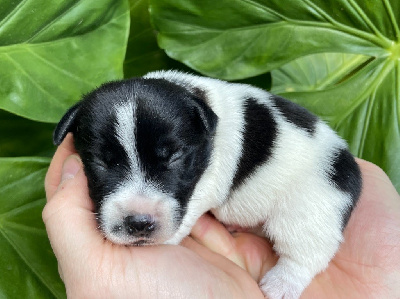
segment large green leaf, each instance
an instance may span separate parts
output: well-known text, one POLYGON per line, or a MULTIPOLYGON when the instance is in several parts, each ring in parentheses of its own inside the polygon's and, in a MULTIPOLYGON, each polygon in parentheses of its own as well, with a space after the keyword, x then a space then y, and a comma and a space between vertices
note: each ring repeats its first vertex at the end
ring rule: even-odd
POLYGON ((353 153, 379 165, 387 172, 396 186, 400 191, 400 135, 399 131, 400 117, 400 28, 400 0, 305 0, 301 1, 279 0, 260 1, 252 0, 191 1, 161 0, 151 0, 152 21, 159 32, 158 40, 160 45, 171 56, 207 75, 229 79, 242 78, 272 70, 273 81, 272 90, 296 101, 323 117, 349 142, 353 153))
POLYGON ((172 57, 181 61, 202 73, 212 76, 228 79, 237 79, 256 75, 273 69, 301 56, 313 53, 330 52, 341 52, 380 56, 387 56, 389 48, 393 45, 394 36, 398 33, 398 25, 394 23, 400 12, 400 6, 397 0, 373 0, 369 1, 359 0, 306 0, 302 1, 280 0, 259 1, 251 0, 192 1, 182 0, 150 0, 153 21, 159 32, 159 44, 172 57))
POLYGON ((51 0, 39 0, 9 1, 1 0, 0 19, 0 108, 28 118, 45 122, 57 122, 66 109, 79 99, 82 93, 87 92, 105 81, 122 77, 122 64, 126 47, 129 22, 128 1, 100 0, 64 0, 55 2, 51 0))
POLYGON ((44 225, 41 219, 41 212, 45 203, 45 196, 43 186, 43 181, 49 162, 49 158, 32 158, 0 158, 0 278, 0 298, 65 298, 65 289, 57 270, 57 263, 48 240, 44 225))
MULTIPOLYGON (((161 49, 157 46, 156 32, 151 25, 149 10, 149 0, 130 0, 130 14, 131 18, 130 27, 130 32, 126 56, 124 62, 124 76, 127 78, 143 75, 150 71, 166 69, 172 69, 179 70, 191 73, 197 73, 185 65, 171 58, 161 49)), ((265 88, 269 88, 271 84, 270 73, 238 81, 259 86, 265 88)))

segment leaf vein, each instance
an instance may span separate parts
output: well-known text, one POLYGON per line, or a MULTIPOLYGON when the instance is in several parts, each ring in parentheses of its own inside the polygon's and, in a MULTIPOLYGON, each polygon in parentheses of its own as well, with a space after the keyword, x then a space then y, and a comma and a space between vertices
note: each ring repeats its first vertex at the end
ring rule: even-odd
POLYGON ((372 111, 373 104, 375 103, 376 95, 376 89, 374 89, 371 95, 368 100, 368 105, 366 115, 364 120, 362 123, 363 127, 362 128, 361 138, 360 138, 358 151, 357 156, 362 157, 363 155, 365 145, 367 136, 368 129, 370 124, 372 111))
POLYGON ((400 33, 399 24, 398 24, 391 5, 389 1, 390 0, 383 0, 383 2, 389 16, 391 23, 392 26, 395 32, 395 34, 397 38, 397 42, 400 42, 400 33))
POLYGON ((91 87, 95 85, 93 82, 90 82, 81 77, 79 77, 72 73, 61 68, 55 64, 51 62, 50 61, 39 54, 33 51, 31 48, 27 47, 27 51, 40 60, 54 69, 80 82, 82 82, 91 87))
POLYGON ((78 5, 81 1, 82 0, 79 0, 67 7, 53 19, 48 23, 41 28, 27 40, 26 39, 25 43, 28 43, 32 41, 43 32, 48 28, 55 23, 62 17, 66 14, 72 9, 78 5))
POLYGON ((261 9, 273 15, 274 15, 283 20, 287 20, 288 18, 274 10, 270 8, 260 4, 254 1, 250 0, 243 0, 243 2, 245 2, 253 6, 261 9))
MULTIPOLYGON (((386 38, 379 38, 375 35, 371 33, 356 29, 340 23, 334 20, 327 22, 304 21, 286 18, 283 20, 275 23, 259 24, 241 27, 222 29, 211 28, 206 26, 201 26, 183 22, 175 20, 169 20, 169 22, 174 23, 183 24, 188 27, 200 29, 197 31, 191 30, 187 30, 169 31, 164 33, 173 34, 183 34, 188 33, 192 34, 197 33, 212 32, 221 34, 221 33, 229 31, 243 31, 257 29, 261 29, 265 27, 282 26, 282 24, 302 26, 305 27, 310 27, 322 29, 326 29, 339 32, 362 39, 363 40, 372 43, 380 48, 389 49, 393 42, 386 38)), ((216 38, 214 36, 212 39, 216 38)))
POLYGON ((8 15, 4 17, 2 21, 0 23, 0 27, 4 26, 21 8, 24 4, 30 0, 23 0, 14 7, 14 9, 10 11, 8 15))
POLYGON ((230 60, 229 64, 233 64, 241 58, 242 58, 247 51, 249 51, 250 47, 256 42, 258 38, 262 33, 262 31, 255 36, 245 45, 242 45, 246 48, 245 49, 244 51, 239 51, 239 53, 230 59, 230 60))
POLYGON ((336 119, 336 124, 338 125, 351 114, 352 114, 355 109, 360 105, 361 105, 366 96, 367 95, 373 92, 386 76, 390 70, 392 62, 390 60, 386 60, 383 64, 384 64, 374 77, 371 84, 368 87, 358 98, 354 99, 353 103, 345 112, 338 115, 339 117, 341 117, 336 119))
POLYGON ((364 12, 357 3, 353 0, 349 0, 349 2, 352 7, 359 16, 370 29, 374 32, 376 36, 382 39, 386 39, 385 38, 382 33, 378 30, 371 20, 364 12))
MULTIPOLYGON (((26 180, 30 181, 30 178, 47 169, 48 165, 45 165, 47 166, 36 171, 29 173, 29 175, 27 175, 9 183, 7 185, 3 186, 0 187, 0 193, 3 193, 9 189, 15 188, 16 185, 20 184, 26 180)), ((4 215, 2 214, 0 214, 0 215, 4 215)))
MULTIPOLYGON (((14 59, 9 55, 6 52, 5 55, 22 73, 23 74, 40 90, 47 95, 52 98, 56 98, 56 97, 42 87, 39 83, 35 81, 31 75, 27 73, 21 65, 14 59)), ((56 105, 63 109, 66 107, 64 107, 57 101, 53 101, 52 105, 56 105)))
MULTIPOLYGON (((74 39, 74 38, 86 36, 94 31, 99 30, 106 26, 110 25, 112 22, 117 20, 118 19, 123 17, 130 13, 125 11, 119 15, 112 18, 109 22, 101 24, 101 25, 89 31, 83 33, 56 39, 54 40, 47 41, 38 43, 33 43, 29 44, 30 47, 42 47, 47 45, 48 44, 54 44, 61 43, 67 40, 74 39)), ((0 47, 0 53, 2 52, 6 54, 7 54, 7 50, 10 48, 17 48, 28 45, 25 42, 25 44, 21 43, 16 43, 18 44, 12 44, 5 46, 0 47)))

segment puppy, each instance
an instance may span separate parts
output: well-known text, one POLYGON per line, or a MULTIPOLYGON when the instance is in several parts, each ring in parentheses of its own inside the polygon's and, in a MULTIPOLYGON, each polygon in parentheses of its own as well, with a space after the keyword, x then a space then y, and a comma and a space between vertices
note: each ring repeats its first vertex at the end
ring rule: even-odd
POLYGON ((82 159, 91 197, 94 202, 99 225, 106 238, 115 243, 129 245, 177 244, 189 234, 197 219, 209 210, 224 224, 251 228, 262 225, 264 234, 273 241, 275 250, 280 257, 277 263, 261 280, 260 287, 268 298, 298 298, 316 274, 324 270, 336 252, 343 238, 342 233, 360 194, 362 183, 359 169, 345 142, 334 133, 327 125, 305 109, 282 98, 248 85, 230 83, 210 78, 195 76, 174 71, 157 71, 140 78, 107 83, 87 95, 64 115, 54 133, 54 143, 59 145, 69 131, 73 133, 75 146, 82 159))

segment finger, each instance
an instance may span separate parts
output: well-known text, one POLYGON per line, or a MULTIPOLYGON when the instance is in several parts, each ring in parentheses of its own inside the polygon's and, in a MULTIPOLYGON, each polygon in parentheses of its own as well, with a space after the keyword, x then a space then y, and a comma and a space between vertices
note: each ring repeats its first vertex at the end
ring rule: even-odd
POLYGON ((363 184, 361 195, 351 216, 344 232, 345 242, 341 247, 340 252, 346 256, 358 259, 364 257, 359 255, 359 248, 362 248, 365 253, 368 250, 372 252, 380 252, 385 243, 390 243, 395 231, 394 227, 400 227, 400 197, 390 180, 383 170, 372 163, 359 159, 357 159, 362 174, 363 184), (368 234, 364 233, 368 230, 368 234))
POLYGON ((219 254, 218 253, 213 251, 206 247, 202 244, 197 241, 196 241, 193 237, 189 236, 182 240, 182 241, 179 246, 183 246, 189 249, 199 255, 199 256, 215 265, 216 264, 231 264, 232 266, 232 262, 219 254))
POLYGON ((68 133, 61 145, 57 149, 54 155, 46 176, 45 181, 45 185, 46 195, 47 199, 52 198, 60 183, 61 179, 61 172, 63 163, 67 157, 72 154, 76 153, 73 143, 73 137, 71 133, 68 133))
POLYGON ((198 255, 205 260, 218 268, 223 269, 227 272, 226 269, 237 269, 243 270, 236 265, 230 260, 220 254, 209 249, 195 240, 193 237, 189 236, 182 241, 180 245, 185 247, 196 253, 198 255))
POLYGON ((73 254, 87 246, 96 246, 103 242, 103 238, 101 234, 97 229, 97 225, 93 211, 93 204, 88 194, 87 181, 83 171, 82 165, 79 159, 75 154, 66 159, 60 174, 63 180, 55 191, 52 197, 48 201, 43 211, 42 215, 51 244, 55 253, 58 258, 67 252, 73 254), (66 246, 72 248, 72 250, 65 251, 66 246))
MULTIPOLYGON (((233 292, 240 298, 264 298, 258 288, 257 283, 260 280, 256 280, 250 276, 247 272, 237 265, 230 260, 224 257, 217 253, 210 250, 203 245, 194 240, 192 237, 186 237, 180 244, 194 252, 199 256, 217 269, 221 270, 225 273, 230 277, 236 280, 236 285, 247 286, 248 290, 244 290, 244 294, 240 294, 239 289, 238 292, 233 292)), ((220 273, 217 277, 222 277, 220 273)))
POLYGON ((212 251, 221 255, 227 258, 239 266, 245 269, 244 261, 243 260, 236 250, 236 245, 235 240, 225 227, 224 225, 223 225, 210 215, 205 214, 197 221, 196 225, 192 228, 191 235, 196 241, 206 247, 212 251))
POLYGON ((193 228, 191 234, 191 235, 196 241, 214 252, 224 256, 246 271, 258 282, 265 274, 269 270, 276 264, 278 257, 273 250, 271 245, 266 239, 250 233, 236 233, 232 236, 224 226, 211 216, 206 214, 201 217, 193 228))
POLYGON ((381 222, 386 223, 388 219, 397 218, 400 211, 400 199, 399 195, 388 177, 382 169, 370 162, 360 159, 356 159, 357 163, 359 164, 362 175, 362 191, 359 199, 346 227, 344 233, 346 240, 351 238, 351 233, 360 229, 365 230, 364 226, 369 227, 376 227, 381 228, 383 224, 381 222))
POLYGON ((277 263, 278 257, 274 251, 273 252, 272 246, 266 239, 256 235, 249 233, 237 233, 235 236, 236 248, 237 254, 239 254, 244 262, 245 268, 246 270, 256 281, 260 281, 265 274, 277 263))
POLYGON ((379 201, 379 203, 392 205, 398 209, 400 206, 400 196, 391 182, 389 178, 385 172, 381 168, 374 164, 370 162, 360 159, 356 159, 360 167, 363 177, 363 191, 361 197, 366 197, 370 199, 379 201), (385 198, 389 199, 385 202, 382 202, 381 198, 385 198))
POLYGON ((70 198, 68 199, 70 203, 80 207, 89 211, 93 211, 94 209, 93 203, 88 194, 87 180, 83 170, 83 165, 81 160, 79 156, 74 154, 66 158, 62 166, 60 182, 52 198, 48 199, 49 202, 55 198, 63 198, 63 193, 68 193, 70 198), (76 192, 82 192, 81 196, 73 196, 79 194, 76 192), (77 202, 73 202, 74 199, 77 202))

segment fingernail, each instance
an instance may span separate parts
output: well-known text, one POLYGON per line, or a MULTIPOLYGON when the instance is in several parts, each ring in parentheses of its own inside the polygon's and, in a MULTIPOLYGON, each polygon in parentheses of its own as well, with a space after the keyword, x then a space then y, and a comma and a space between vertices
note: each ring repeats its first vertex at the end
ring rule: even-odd
POLYGON ((65 160, 63 165, 62 170, 61 182, 65 181, 65 180, 73 178, 78 172, 81 168, 81 162, 78 156, 75 155, 71 155, 65 160))

